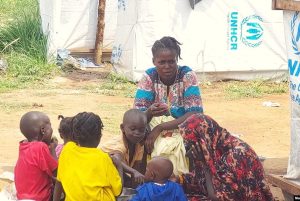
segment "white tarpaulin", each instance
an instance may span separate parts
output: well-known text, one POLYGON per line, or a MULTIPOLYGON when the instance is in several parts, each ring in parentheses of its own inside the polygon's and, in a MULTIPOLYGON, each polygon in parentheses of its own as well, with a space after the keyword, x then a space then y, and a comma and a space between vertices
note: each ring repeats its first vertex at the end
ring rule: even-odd
MULTIPOLYGON (((82 49, 86 50, 90 49, 94 49, 97 28, 98 8, 98 0, 39 0, 43 29, 44 33, 47 33, 49 37, 49 53, 55 53, 57 49, 82 49)), ((112 45, 114 40, 117 22, 117 13, 118 7, 117 0, 106 0, 105 24, 104 41, 104 49, 112 49, 112 45)))
POLYGON ((275 11, 271 9, 271 0, 242 0, 237 1, 227 0, 203 0, 196 4, 194 11, 191 7, 188 0, 119 0, 118 21, 116 35, 113 49, 112 58, 115 68, 119 72, 134 80, 138 80, 145 69, 153 66, 152 61, 151 47, 155 40, 159 39, 164 36, 172 36, 182 43, 182 59, 178 63, 187 65, 191 67, 200 75, 205 72, 205 76, 212 74, 215 79, 240 79, 267 78, 277 77, 287 72, 286 65, 286 55, 283 24, 282 11, 275 11))
POLYGON ((288 65, 290 81, 291 110, 291 143, 290 154, 287 172, 286 178, 296 179, 300 179, 300 75, 300 17, 300 13, 291 11, 284 11, 284 24, 286 41, 286 45, 288 61, 288 65))

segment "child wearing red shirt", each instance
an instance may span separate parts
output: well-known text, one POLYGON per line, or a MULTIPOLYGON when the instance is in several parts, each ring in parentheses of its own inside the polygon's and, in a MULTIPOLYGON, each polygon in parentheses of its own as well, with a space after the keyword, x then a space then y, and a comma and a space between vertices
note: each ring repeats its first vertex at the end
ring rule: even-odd
POLYGON ((53 191, 53 176, 57 168, 57 164, 55 152, 55 147, 50 145, 51 143, 52 129, 49 117, 42 112, 32 111, 23 115, 20 122, 20 129, 22 133, 26 138, 26 140, 21 141, 19 145, 19 157, 16 164, 14 172, 15 176, 15 184, 17 192, 17 198, 20 200, 25 199, 29 199, 37 201, 50 201, 53 191))

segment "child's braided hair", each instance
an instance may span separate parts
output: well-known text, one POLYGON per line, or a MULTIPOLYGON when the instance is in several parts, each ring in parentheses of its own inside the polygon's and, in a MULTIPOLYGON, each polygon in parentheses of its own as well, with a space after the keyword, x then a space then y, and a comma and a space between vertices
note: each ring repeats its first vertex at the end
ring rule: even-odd
POLYGON ((72 132, 72 117, 65 117, 62 115, 58 115, 58 119, 60 120, 61 119, 58 130, 60 134, 63 139, 71 140, 73 139, 72 132))
POLYGON ((73 117, 72 122, 72 130, 75 142, 76 142, 81 146, 90 147, 91 144, 93 144, 98 141, 100 142, 100 139, 102 135, 103 124, 100 117, 97 115, 91 112, 81 112, 83 113, 79 113, 73 117))
POLYGON ((183 45, 174 38, 169 36, 166 36, 160 39, 161 40, 156 40, 152 47, 152 54, 154 58, 155 56, 155 54, 159 51, 163 49, 167 49, 172 51, 174 50, 176 54, 176 58, 178 61, 178 58, 182 59, 181 56, 181 49, 179 45, 183 45))

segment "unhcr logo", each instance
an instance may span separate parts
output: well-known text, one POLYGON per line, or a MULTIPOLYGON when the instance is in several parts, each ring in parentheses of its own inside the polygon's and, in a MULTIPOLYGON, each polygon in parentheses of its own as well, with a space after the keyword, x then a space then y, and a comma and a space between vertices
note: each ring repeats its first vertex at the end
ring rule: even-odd
MULTIPOLYGON (((292 18, 290 23, 291 33, 291 40, 292 50, 295 55, 298 56, 297 59, 293 59, 289 58, 288 61, 288 66, 290 75, 291 77, 293 76, 298 78, 296 78, 297 80, 300 75, 300 62, 298 58, 299 58, 300 52, 298 47, 298 43, 300 39, 300 29, 299 16, 299 12, 295 12, 292 18)), ((292 86, 291 84, 291 89, 294 90, 296 89, 296 86, 292 86)), ((298 91, 300 92, 300 87, 298 87, 298 91)), ((300 103, 300 97, 299 100, 299 105, 300 103)), ((292 96, 292 100, 294 100, 292 96)), ((298 99, 298 94, 299 95, 298 93, 297 97, 298 99)))
POLYGON ((230 12, 228 15, 228 49, 233 51, 238 50, 240 43, 242 43, 248 47, 257 47, 262 44, 264 32, 263 25, 263 20, 260 16, 256 15, 251 15, 242 19, 242 21, 239 20, 239 12, 235 11, 234 12, 230 12))
POLYGON ((257 47, 262 44, 264 30, 263 29, 262 24, 263 20, 260 16, 256 15, 252 15, 243 19, 241 23, 241 37, 240 35, 241 40, 246 46, 251 47, 257 47))
POLYGON ((299 55, 300 55, 300 52, 298 48, 298 42, 300 38, 300 27, 298 19, 297 21, 299 14, 299 12, 295 12, 293 16, 290 24, 291 30, 291 36, 292 36, 291 38, 292 46, 294 53, 294 54, 299 55))

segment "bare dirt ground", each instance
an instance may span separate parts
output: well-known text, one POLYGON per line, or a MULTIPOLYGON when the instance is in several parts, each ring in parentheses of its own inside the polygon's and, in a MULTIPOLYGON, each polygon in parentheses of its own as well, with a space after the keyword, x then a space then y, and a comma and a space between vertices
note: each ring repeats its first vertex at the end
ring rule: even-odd
MULTIPOLYGON (((54 135, 58 136, 57 128, 58 124, 57 115, 62 114, 68 116, 84 111, 91 111, 99 114, 105 124, 103 141, 113 134, 117 134, 118 126, 120 124, 123 113, 132 106, 133 99, 119 96, 106 96, 81 89, 92 84, 96 85, 104 74, 90 73, 72 73, 67 76, 56 77, 40 89, 36 90, 26 89, 0 94, 0 166, 3 170, 8 166, 13 166, 17 160, 18 152, 18 142, 24 138, 20 133, 18 124, 21 116, 26 112, 32 110, 38 110, 47 113, 51 119, 54 135)), ((245 98, 237 100, 228 100, 220 89, 223 85, 216 83, 211 84, 213 85, 202 88, 202 96, 205 113, 213 117, 222 126, 245 141, 252 146, 259 156, 268 158, 264 163, 266 173, 285 174, 290 143, 290 128, 289 121, 290 113, 289 98, 288 94, 275 95, 271 95, 260 98, 245 98), (279 103, 281 107, 266 107, 261 104, 265 101, 271 101, 279 103)), ((273 187, 271 188, 277 200, 283 200, 280 189, 273 187)))

